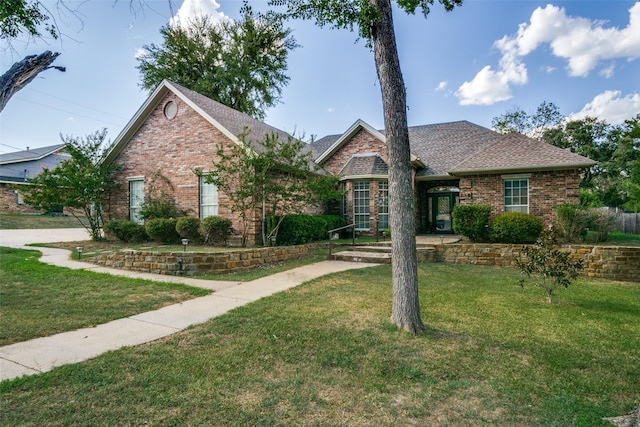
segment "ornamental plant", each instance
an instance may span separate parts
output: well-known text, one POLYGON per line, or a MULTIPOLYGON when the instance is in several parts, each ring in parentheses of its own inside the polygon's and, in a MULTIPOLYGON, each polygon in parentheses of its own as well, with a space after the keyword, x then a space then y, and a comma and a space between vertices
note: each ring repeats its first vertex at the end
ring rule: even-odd
MULTIPOLYGON (((554 232, 550 230, 544 230, 534 246, 526 247, 521 251, 524 257, 516 260, 516 264, 522 273, 526 275, 532 285, 540 287, 545 291, 547 298, 547 302, 551 304, 554 294, 555 289, 561 286, 568 288, 569 284, 576 278, 583 267, 583 259, 573 260, 570 253, 561 251, 556 245, 556 238, 554 232)), ((528 282, 524 279, 520 279, 519 284, 523 287, 528 282)))

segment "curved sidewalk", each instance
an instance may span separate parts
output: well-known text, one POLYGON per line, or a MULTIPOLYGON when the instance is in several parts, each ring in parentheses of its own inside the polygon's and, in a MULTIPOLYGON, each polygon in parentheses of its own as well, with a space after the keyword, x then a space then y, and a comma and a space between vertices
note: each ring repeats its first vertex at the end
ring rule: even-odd
MULTIPOLYGON (((0 230, 0 246, 8 246, 42 251, 41 261, 62 267, 87 270, 155 281, 180 283, 212 290, 212 294, 155 310, 116 320, 94 327, 81 329, 0 347, 0 381, 45 372, 62 365, 84 361, 111 350, 153 341, 228 312, 232 309, 285 290, 326 274, 377 265, 371 264, 336 261, 325 261, 297 268, 248 282, 234 282, 202 280, 186 277, 153 274, 111 269, 69 259, 70 252, 62 249, 25 247, 30 239, 24 230, 0 230)), ((46 233, 41 230, 37 233, 38 242, 69 241, 79 240, 77 231, 69 232, 73 228, 62 231, 50 230, 46 233)))

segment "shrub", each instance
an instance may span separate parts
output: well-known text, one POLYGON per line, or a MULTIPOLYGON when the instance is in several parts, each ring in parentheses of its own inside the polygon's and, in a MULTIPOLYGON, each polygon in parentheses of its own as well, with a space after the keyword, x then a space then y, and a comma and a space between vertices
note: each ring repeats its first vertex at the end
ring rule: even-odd
POLYGON ((105 223, 104 227, 105 231, 112 235, 117 239, 124 242, 138 243, 149 239, 144 226, 129 220, 112 220, 105 223))
POLYGON ((543 223, 541 219, 533 215, 520 212, 506 212, 498 215, 491 221, 490 228, 490 238, 492 242, 507 243, 534 243, 540 235, 543 229, 543 223))
POLYGON ((200 219, 196 217, 191 217, 187 216, 178 218, 176 224, 176 230, 181 238, 186 238, 193 242, 199 242, 201 239, 199 228, 200 228, 200 219))
POLYGON ((453 212, 453 231, 464 236, 475 242, 487 241, 489 237, 489 219, 491 212, 491 206, 487 205, 455 205, 453 212))
POLYGON ((571 204, 563 204, 553 208, 556 212, 555 227, 559 239, 566 242, 577 242, 585 235, 589 222, 589 217, 588 212, 579 205, 571 204))
POLYGON ((155 218, 146 222, 145 226, 145 230, 148 236, 154 241, 169 244, 177 243, 180 237, 176 229, 177 220, 172 218, 155 218))
MULTIPOLYGON (((552 231, 544 231, 537 241, 535 246, 524 248, 522 252, 524 258, 515 260, 517 267, 533 281, 532 284, 544 289, 546 294, 548 303, 552 303, 552 299, 555 289, 560 286, 567 288, 571 281, 577 277, 579 272, 583 267, 583 260, 572 261, 570 253, 561 251, 554 246, 555 242, 555 237, 552 231)), ((521 287, 527 282, 522 278, 520 282, 521 287)))
POLYGON ((603 242, 607 240, 608 234, 611 231, 615 229, 616 223, 616 217, 614 213, 605 209, 590 209, 588 213, 587 225, 589 229, 595 232, 595 242, 603 242))
POLYGON ((217 216, 210 216, 203 219, 200 223, 199 229, 201 238, 206 244, 221 243, 226 245, 230 236, 233 232, 231 220, 217 216))
POLYGON ((287 215, 283 220, 278 231, 277 240, 277 245, 292 245, 308 243, 316 241, 325 240, 328 238, 328 231, 346 225, 342 217, 334 215, 314 215, 298 214, 296 215, 287 215))

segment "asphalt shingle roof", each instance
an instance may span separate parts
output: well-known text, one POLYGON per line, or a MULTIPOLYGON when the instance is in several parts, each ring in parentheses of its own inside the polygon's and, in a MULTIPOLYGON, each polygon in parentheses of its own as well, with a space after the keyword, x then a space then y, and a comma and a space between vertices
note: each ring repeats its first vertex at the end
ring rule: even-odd
POLYGON ((352 156, 345 166, 343 168, 338 175, 341 176, 354 176, 377 175, 388 175, 388 167, 386 163, 378 153, 370 153, 368 154, 356 155, 352 156))
POLYGON ((40 159, 59 150, 67 144, 58 144, 55 145, 43 147, 20 151, 10 153, 0 154, 0 164, 4 164, 22 162, 36 160, 40 159))

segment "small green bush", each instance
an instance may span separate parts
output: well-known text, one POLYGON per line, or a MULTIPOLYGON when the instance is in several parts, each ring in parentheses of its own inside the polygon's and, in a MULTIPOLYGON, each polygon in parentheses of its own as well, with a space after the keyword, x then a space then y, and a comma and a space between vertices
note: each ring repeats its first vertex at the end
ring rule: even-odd
POLYGON ((535 243, 543 229, 543 223, 541 219, 533 215, 520 212, 506 212, 498 215, 491 221, 490 228, 490 238, 492 242, 505 243, 535 243))
POLYGON ((105 231, 121 241, 129 243, 137 243, 149 240, 144 226, 129 220, 112 220, 105 223, 104 227, 105 231))
POLYGON ((152 240, 166 244, 171 244, 179 242, 180 237, 176 229, 177 220, 172 218, 155 218, 146 222, 145 226, 145 230, 147 234, 152 240))
POLYGON ((190 240, 192 242, 199 242, 201 239, 199 228, 201 222, 199 218, 186 216, 178 218, 176 224, 176 230, 181 238, 185 238, 190 240))
POLYGON ((140 208, 140 217, 146 221, 151 219, 162 218, 168 219, 181 217, 188 214, 185 210, 178 209, 174 198, 165 192, 161 192, 159 195, 149 194, 145 195, 144 200, 140 208))
POLYGON ((335 215, 314 215, 298 214, 296 215, 287 215, 282 222, 278 231, 277 240, 277 245, 292 245, 308 243, 328 239, 328 231, 345 225, 345 221, 342 217, 335 215))
POLYGON ((589 217, 588 212, 579 205, 571 204, 562 204, 554 208, 556 213, 555 224, 555 229, 557 233, 557 237, 562 241, 569 242, 578 242, 586 234, 586 230, 589 224, 589 217))
POLYGON ((231 220, 218 216, 210 216, 203 219, 200 223, 199 232, 200 230, 200 235, 205 244, 209 244, 220 243, 226 245, 233 231, 231 220))
POLYGON ((456 205, 452 213, 453 227, 453 231, 464 236, 475 242, 483 242, 489 240, 489 219, 491 212, 491 206, 487 205, 456 205))

